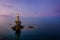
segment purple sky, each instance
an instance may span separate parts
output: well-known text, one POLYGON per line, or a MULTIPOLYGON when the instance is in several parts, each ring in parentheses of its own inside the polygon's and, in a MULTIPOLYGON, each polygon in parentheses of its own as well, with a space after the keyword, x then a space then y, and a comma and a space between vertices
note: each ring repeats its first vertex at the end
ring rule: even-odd
POLYGON ((19 12, 21 17, 49 17, 54 16, 55 17, 60 16, 60 0, 0 0, 0 15, 14 15, 12 16, 17 15, 15 14, 19 12))

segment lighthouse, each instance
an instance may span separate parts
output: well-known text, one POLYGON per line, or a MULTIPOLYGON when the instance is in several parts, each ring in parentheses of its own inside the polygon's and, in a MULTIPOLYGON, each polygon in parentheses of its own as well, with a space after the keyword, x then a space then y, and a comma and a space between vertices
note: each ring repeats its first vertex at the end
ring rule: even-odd
POLYGON ((21 21, 18 19, 20 19, 19 16, 19 12, 18 14, 17 12, 16 17, 15 24, 16 22, 15 26, 12 27, 12 29, 17 31, 22 29, 24 26, 21 25, 21 21))
POLYGON ((16 19, 15 24, 16 22, 16 27, 19 27, 21 25, 21 21, 19 19, 19 14, 20 13, 16 14, 16 19))
POLYGON ((19 21, 19 14, 20 13, 16 14, 16 21, 19 21))

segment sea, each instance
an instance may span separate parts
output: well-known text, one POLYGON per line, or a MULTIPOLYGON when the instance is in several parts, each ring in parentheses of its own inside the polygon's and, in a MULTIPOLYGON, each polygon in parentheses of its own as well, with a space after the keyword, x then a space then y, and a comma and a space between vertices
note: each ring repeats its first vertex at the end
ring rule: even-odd
POLYGON ((34 18, 28 17, 20 17, 21 25, 25 26, 24 27, 24 28, 17 32, 12 29, 11 27, 15 25, 15 22, 16 18, 14 17, 0 17, 0 40, 60 40, 60 17, 47 17, 43 18, 39 17, 41 18, 37 17, 39 18, 35 17, 34 18), (33 26, 35 28, 29 28, 29 26, 33 26))

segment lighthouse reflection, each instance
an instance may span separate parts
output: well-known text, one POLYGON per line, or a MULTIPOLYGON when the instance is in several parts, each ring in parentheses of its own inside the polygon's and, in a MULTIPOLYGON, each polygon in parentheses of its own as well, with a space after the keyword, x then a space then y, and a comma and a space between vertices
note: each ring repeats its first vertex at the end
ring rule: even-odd
POLYGON ((19 30, 15 32, 16 40, 20 40, 21 30, 19 30))

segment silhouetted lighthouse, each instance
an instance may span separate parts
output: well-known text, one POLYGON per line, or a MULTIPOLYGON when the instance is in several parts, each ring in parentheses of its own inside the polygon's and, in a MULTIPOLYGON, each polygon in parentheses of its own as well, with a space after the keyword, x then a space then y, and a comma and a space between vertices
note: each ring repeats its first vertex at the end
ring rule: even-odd
POLYGON ((19 19, 19 12, 16 16, 16 22, 15 20, 16 26, 17 27, 19 27, 21 25, 21 21, 19 19))
POLYGON ((19 14, 20 13, 16 14, 16 21, 19 21, 19 14))
POLYGON ((17 31, 18 30, 22 29, 24 26, 21 25, 21 21, 19 19, 19 12, 16 16, 16 22, 15 20, 16 25, 12 27, 12 29, 17 31))

